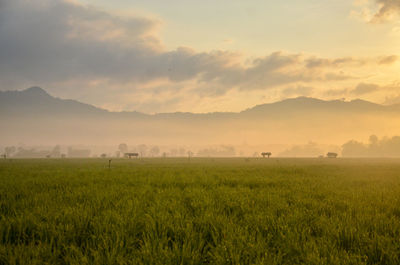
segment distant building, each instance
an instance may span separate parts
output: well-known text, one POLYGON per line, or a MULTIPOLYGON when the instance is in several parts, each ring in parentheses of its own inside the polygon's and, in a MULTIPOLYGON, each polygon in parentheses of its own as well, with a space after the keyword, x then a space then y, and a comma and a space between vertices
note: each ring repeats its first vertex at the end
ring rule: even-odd
POLYGON ((329 158, 337 158, 338 154, 337 153, 329 152, 327 154, 328 159, 329 158))

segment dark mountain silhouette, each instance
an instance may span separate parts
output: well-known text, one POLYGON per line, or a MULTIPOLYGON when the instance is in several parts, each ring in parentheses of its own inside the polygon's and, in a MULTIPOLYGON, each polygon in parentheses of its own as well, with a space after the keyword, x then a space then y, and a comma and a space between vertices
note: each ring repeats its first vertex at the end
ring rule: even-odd
POLYGON ((39 87, 33 87, 20 91, 0 91, 0 112, 5 113, 47 114, 82 115, 95 114, 103 115, 112 114, 117 114, 121 116, 129 116, 133 114, 136 116, 157 116, 163 118, 177 117, 192 118, 195 116, 201 117, 219 116, 224 117, 245 115, 262 114, 270 116, 282 113, 294 113, 316 111, 328 111, 341 112, 345 111, 360 112, 373 112, 377 111, 400 112, 400 104, 388 106, 381 105, 358 99, 348 102, 338 100, 326 101, 314 98, 304 97, 293 98, 273 103, 259 105, 245 110, 239 113, 226 112, 204 113, 191 113, 185 112, 165 113, 161 113, 153 115, 148 115, 138 112, 112 112, 87 104, 75 100, 55 98, 50 95, 43 89, 39 87))
POLYGON ((53 97, 40 87, 32 87, 22 91, 10 91, 0 92, 0 110, 2 113, 17 114, 52 114, 50 115, 59 114, 89 114, 98 113, 104 114, 106 111, 88 104, 81 103, 74 100, 66 100, 53 97))
POLYGON ((40 143, 44 141, 76 143, 118 142, 122 141, 184 143, 200 142, 205 143, 240 143, 244 142, 263 143, 299 143, 313 141, 335 142, 340 143, 352 138, 367 137, 372 134, 398 134, 400 127, 396 121, 400 116, 400 105, 385 106, 358 99, 348 102, 340 100, 325 101, 319 99, 303 97, 288 99, 275 103, 259 105, 238 113, 228 112, 198 114, 192 113, 163 113, 151 115, 138 112, 112 112, 73 100, 63 99, 53 97, 40 87, 32 87, 22 91, 8 91, 0 92, 0 115, 2 122, 1 130, 4 142, 35 142, 40 143))
POLYGON ((299 97, 284 100, 279 102, 269 104, 265 104, 259 105, 244 111, 241 113, 248 113, 252 114, 261 113, 265 114, 274 112, 283 113, 291 112, 292 113, 321 111, 326 112, 362 112, 389 111, 397 110, 399 106, 387 106, 381 105, 358 99, 354 100, 348 102, 340 100, 335 100, 327 101, 313 98, 305 97, 299 97))

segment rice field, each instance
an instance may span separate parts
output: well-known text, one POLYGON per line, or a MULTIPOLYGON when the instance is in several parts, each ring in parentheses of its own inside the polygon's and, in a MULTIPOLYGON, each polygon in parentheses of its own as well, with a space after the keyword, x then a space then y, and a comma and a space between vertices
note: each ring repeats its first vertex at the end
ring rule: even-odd
POLYGON ((145 159, 113 159, 109 169, 107 159, 9 159, 0 161, 0 264, 400 264, 400 159, 313 159, 201 158, 149 158, 145 159))

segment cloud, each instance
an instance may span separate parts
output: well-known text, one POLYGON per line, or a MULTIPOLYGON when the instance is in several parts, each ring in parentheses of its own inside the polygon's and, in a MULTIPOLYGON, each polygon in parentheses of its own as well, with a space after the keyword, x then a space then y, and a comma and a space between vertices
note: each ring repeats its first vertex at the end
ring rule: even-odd
MULTIPOLYGON (((228 74, 245 71, 243 67, 233 66, 237 59, 237 54, 220 51, 199 53, 189 48, 182 47, 171 51, 165 50, 161 42, 157 37, 160 21, 150 18, 133 16, 126 18, 91 7, 60 0, 50 1, 43 0, 33 1, 15 0, 6 4, 0 11, 0 17, 3 22, 0 27, 0 82, 2 87, 38 84, 54 84, 66 82, 72 79, 87 82, 94 80, 102 80, 112 83, 134 83, 139 84, 161 79, 166 79, 172 82, 180 82, 202 77, 202 80, 215 79, 215 72, 224 75, 220 79, 229 80, 228 74)), ((271 66, 263 65, 257 60, 258 68, 263 67, 267 70, 279 62, 271 61, 271 66)), ((283 56, 277 59, 285 60, 283 56)))
POLYGON ((160 21, 150 18, 133 16, 128 18, 122 17, 90 7, 63 1, 29 1, 17 0, 7 4, 5 9, 0 10, 0 16, 5 22, 0 28, 0 58, 1 80, 26 80, 26 82, 38 83, 61 82, 72 79, 90 80, 99 79, 122 83, 128 82, 141 83, 164 78, 177 82, 191 79, 206 71, 214 71, 229 65, 234 56, 227 52, 198 53, 188 48, 181 48, 171 51, 166 51, 157 36, 160 21))
POLYGON ((394 82, 394 83, 384 87, 384 88, 388 90, 388 94, 390 95, 387 95, 384 101, 384 104, 390 105, 395 104, 400 104, 400 92, 399 94, 400 88, 400 82, 394 82))
POLYGON ((244 93, 255 91, 267 91, 278 88, 285 93, 306 93, 299 88, 311 87, 313 82, 340 82, 359 78, 351 71, 367 65, 377 66, 391 64, 397 60, 396 56, 373 58, 344 57, 340 58, 324 58, 297 53, 277 51, 262 57, 249 59, 238 53, 218 50, 203 52, 187 47, 179 47, 173 50, 167 50, 158 35, 164 22, 159 18, 155 17, 131 15, 127 17, 70 1, 56 0, 16 0, 10 1, 0 0, 0 90, 20 89, 34 85, 39 85, 64 96, 79 95, 79 99, 100 105, 116 105, 118 100, 126 102, 127 94, 140 106, 153 103, 158 106, 161 99, 171 105, 176 103, 175 98, 186 99, 195 96, 199 98, 220 97, 233 90, 244 93), (291 90, 286 87, 298 88, 291 90))
POLYGON ((357 96, 367 94, 373 92, 374 92, 380 89, 380 86, 375 84, 359 83, 352 91, 351 89, 351 93, 357 95, 357 96))
POLYGON ((326 58, 311 57, 306 60, 306 66, 309 68, 337 68, 346 66, 359 67, 371 64, 375 64, 382 65, 386 64, 389 65, 394 63, 398 60, 398 56, 394 55, 388 55, 390 56, 372 57, 368 58, 346 57, 330 59, 326 58))
POLYGON ((354 5, 362 9, 358 11, 353 10, 351 13, 351 16, 355 17, 367 22, 376 24, 381 23, 387 22, 392 20, 399 16, 400 12, 400 1, 396 0, 367 0, 363 1, 354 1, 354 5))
POLYGON ((400 104, 400 94, 393 94, 395 95, 387 96, 384 102, 384 104, 389 105, 400 104))
POLYGON ((292 84, 299 82, 326 81, 337 80, 345 80, 353 77, 340 71, 336 71, 335 67, 327 67, 317 66, 309 67, 309 63, 311 59, 324 61, 329 59, 315 58, 310 58, 307 56, 299 54, 291 54, 280 52, 275 52, 267 56, 255 59, 251 64, 245 67, 241 65, 219 69, 220 71, 212 71, 208 72, 203 76, 202 80, 207 82, 214 81, 222 84, 227 87, 237 87, 241 90, 258 90, 269 89, 278 86, 292 84))
POLYGON ((373 102, 383 102, 383 104, 389 104, 400 103, 399 98, 398 92, 400 87, 400 82, 394 82, 390 84, 380 85, 373 83, 366 83, 362 82, 357 84, 354 88, 330 89, 323 92, 324 96, 331 97, 348 97, 352 98, 365 97, 370 99, 374 98, 373 102))
POLYGON ((397 62, 398 58, 398 56, 394 55, 390 55, 392 56, 387 56, 380 59, 379 64, 381 64, 381 65, 385 64, 389 65, 394 63, 397 62))
POLYGON ((331 59, 325 58, 311 57, 306 60, 306 65, 308 68, 329 67, 335 67, 342 66, 348 64, 354 65, 358 66, 363 65, 368 62, 364 59, 348 57, 339 58, 331 59))
POLYGON ((342 97, 348 94, 349 90, 350 89, 345 88, 343 89, 331 89, 324 91, 324 96, 333 97, 342 97))
MULTIPOLYGON (((160 79, 165 79, 171 82, 181 82, 195 79, 199 82, 215 82, 219 88, 223 87, 227 90, 237 87, 242 90, 265 89, 270 87, 302 81, 340 79, 346 76, 336 72, 317 71, 316 61, 327 63, 328 59, 308 58, 299 54, 286 54, 282 52, 276 52, 261 58, 256 58, 248 65, 243 65, 238 54, 224 51, 198 52, 190 48, 181 47, 171 51, 164 48, 162 42, 157 36, 161 22, 157 19, 137 16, 123 17, 91 7, 60 0, 43 0, 33 1, 17 0, 7 3, 0 13, 3 22, 0 28, 0 77, 2 86, 26 84, 57 84, 71 80, 82 80, 82 83, 100 79, 110 83, 131 83, 140 84, 160 79)), ((337 59, 329 64, 346 64, 351 59, 337 59)))
POLYGON ((282 89, 282 94, 284 97, 301 96, 307 96, 311 95, 315 88, 307 86, 300 86, 302 85, 295 87, 289 87, 283 90, 282 89))
POLYGON ((119 78, 138 75, 143 71, 140 67, 148 58, 156 55, 158 50, 162 48, 160 42, 155 36, 153 32, 158 25, 156 21, 150 19, 137 17, 123 18, 88 7, 61 1, 27 1, 17 0, 7 4, 0 12, 3 22, 0 28, 0 69, 3 74, 2 78, 24 79, 35 82, 48 81, 58 81, 71 78, 91 78, 101 76, 114 76, 119 78))
POLYGON ((396 0, 375 0, 379 7, 378 11, 374 14, 372 19, 371 20, 372 23, 379 23, 387 21, 400 14, 400 1, 396 0))

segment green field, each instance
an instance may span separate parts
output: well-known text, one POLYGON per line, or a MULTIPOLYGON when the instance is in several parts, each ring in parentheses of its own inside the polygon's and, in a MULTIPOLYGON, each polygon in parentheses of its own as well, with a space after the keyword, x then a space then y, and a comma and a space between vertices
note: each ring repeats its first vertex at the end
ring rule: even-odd
POLYGON ((92 159, 0 160, 0 264, 400 264, 400 160, 390 159, 250 159, 240 158, 224 159, 200 158, 190 159, 149 159, 113 160, 109 170, 108 160, 92 159))

